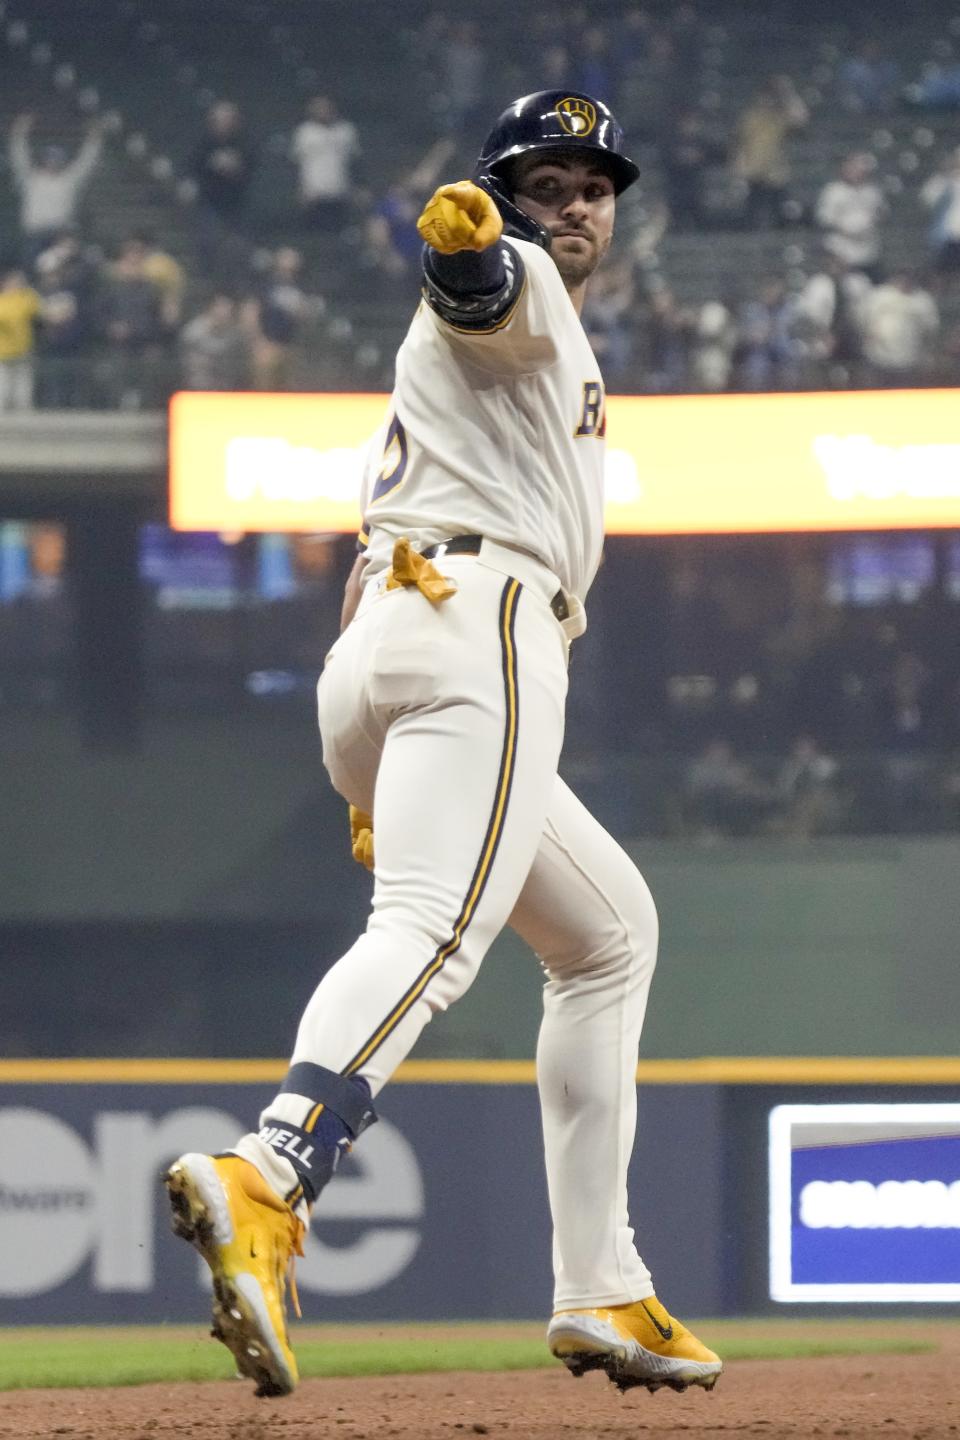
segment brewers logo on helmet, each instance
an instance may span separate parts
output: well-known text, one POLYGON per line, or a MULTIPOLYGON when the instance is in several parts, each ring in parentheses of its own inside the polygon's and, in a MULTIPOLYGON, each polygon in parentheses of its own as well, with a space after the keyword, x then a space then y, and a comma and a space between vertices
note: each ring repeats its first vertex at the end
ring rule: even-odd
POLYGON ((595 127, 597 118, 596 106, 591 102, 575 95, 560 100, 555 107, 558 119, 561 125, 569 134, 579 137, 587 136, 595 127))

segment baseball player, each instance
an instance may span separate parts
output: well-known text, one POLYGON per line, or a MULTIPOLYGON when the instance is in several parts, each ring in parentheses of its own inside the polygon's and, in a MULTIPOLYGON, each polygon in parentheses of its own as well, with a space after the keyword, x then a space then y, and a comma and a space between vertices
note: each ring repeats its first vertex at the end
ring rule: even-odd
POLYGON ((534 947, 546 974, 537 1068, 554 1239, 555 1296, 546 1343, 574 1374, 601 1367, 618 1386, 714 1386, 722 1362, 664 1309, 632 1238, 625 1188, 636 1118, 635 1065, 657 945, 657 917, 647 886, 630 860, 559 778, 569 644, 585 627, 584 600, 599 563, 603 536, 604 388, 579 318, 588 279, 610 246, 617 195, 639 175, 608 107, 583 94, 548 90, 519 99, 504 112, 485 142, 474 179, 440 187, 422 211, 423 299, 397 356, 395 392, 366 482, 361 551, 346 589, 343 632, 327 658, 317 695, 325 766, 351 808, 354 854, 375 869, 372 908, 364 934, 325 975, 303 1014, 287 1078, 252 1132, 224 1156, 182 1156, 167 1174, 176 1231, 198 1248, 214 1274, 214 1331, 263 1395, 292 1391, 298 1375, 285 1324, 285 1284, 313 1205, 344 1152, 375 1119, 373 1101, 431 1018, 466 992, 494 938, 507 922, 534 947))

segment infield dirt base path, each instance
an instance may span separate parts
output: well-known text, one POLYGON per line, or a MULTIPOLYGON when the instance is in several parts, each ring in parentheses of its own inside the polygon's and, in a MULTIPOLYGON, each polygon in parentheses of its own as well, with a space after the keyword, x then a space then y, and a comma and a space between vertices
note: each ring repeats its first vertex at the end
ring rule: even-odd
POLYGON ((471 1373, 305 1381, 292 1398, 257 1402, 244 1382, 156 1385, 124 1389, 23 1391, 0 1395, 0 1436, 5 1440, 165 1440, 176 1435, 201 1440, 459 1440, 485 1435, 511 1440, 617 1440, 650 1435, 658 1440, 688 1440, 730 1432, 767 1437, 843 1436, 853 1440, 960 1436, 960 1348, 955 1341, 932 1355, 732 1362, 713 1394, 632 1391, 622 1396, 598 1373, 576 1381, 560 1369, 488 1374, 471 1373))

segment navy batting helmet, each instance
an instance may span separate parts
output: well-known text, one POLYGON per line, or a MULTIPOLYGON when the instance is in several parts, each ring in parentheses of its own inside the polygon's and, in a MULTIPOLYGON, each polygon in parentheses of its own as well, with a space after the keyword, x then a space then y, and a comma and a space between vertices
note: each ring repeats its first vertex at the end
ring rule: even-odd
POLYGON ((492 196, 500 208, 506 231, 548 247, 549 238, 545 230, 516 206, 509 180, 510 161, 531 151, 560 149, 585 152, 602 160, 614 183, 615 194, 619 194, 639 177, 639 167, 623 153, 623 131, 606 104, 579 92, 548 89, 519 98, 503 112, 485 140, 476 167, 475 178, 492 196))

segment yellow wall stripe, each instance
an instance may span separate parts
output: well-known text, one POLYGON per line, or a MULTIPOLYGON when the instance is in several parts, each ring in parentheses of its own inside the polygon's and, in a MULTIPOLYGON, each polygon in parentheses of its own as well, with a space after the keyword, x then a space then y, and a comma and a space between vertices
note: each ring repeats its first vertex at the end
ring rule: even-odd
POLYGON ((487 830, 484 846, 465 901, 453 928, 451 939, 441 948, 374 1034, 346 1066, 343 1073, 350 1076, 358 1073, 387 1037, 393 1031, 449 957, 458 949, 484 888, 499 841, 511 787, 517 741, 518 703, 513 627, 518 595, 522 587, 514 578, 505 586, 500 624, 504 658, 507 723, 494 809, 487 830))
MULTIPOLYGON (((636 1071, 639 1084, 801 1085, 960 1084, 960 1056, 844 1057, 754 1057, 681 1058, 640 1061, 636 1071)), ((0 1085, 27 1084, 55 1085, 72 1084, 279 1084, 289 1068, 286 1059, 100 1059, 46 1059, 0 1060, 0 1085)), ((530 1085, 536 1081, 533 1060, 412 1060, 401 1064, 390 1084, 530 1085)))

